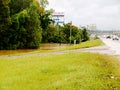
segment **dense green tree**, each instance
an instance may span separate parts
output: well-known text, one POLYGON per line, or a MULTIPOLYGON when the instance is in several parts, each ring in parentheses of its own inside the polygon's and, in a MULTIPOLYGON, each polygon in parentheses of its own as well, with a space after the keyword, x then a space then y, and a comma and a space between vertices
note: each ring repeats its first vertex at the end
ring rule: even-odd
MULTIPOLYGON (((70 41, 70 23, 66 24, 65 24, 62 26, 55 26, 53 25, 54 21, 52 20, 52 16, 53 10, 45 10, 46 5, 48 4, 48 0, 40 0, 40 4, 37 0, 10 0, 10 2, 9 4, 9 0, 0 0, 0 39, 1 40, 0 45, 0 49, 12 49, 31 48, 38 48, 42 38, 42 42, 46 42, 47 43, 51 42, 56 43, 69 43, 70 41)), ((71 27, 71 38, 72 44, 76 39, 77 43, 80 43, 81 41, 85 41, 89 39, 87 32, 85 28, 82 30, 77 27, 73 25, 71 27)))
POLYGON ((25 26, 26 22, 26 21, 28 17, 27 10, 23 10, 25 11, 22 11, 19 13, 12 16, 12 23, 10 31, 11 31, 10 34, 11 32, 10 43, 9 41, 10 46, 14 46, 9 48, 13 49, 22 48, 23 48, 25 44, 26 43, 27 43, 26 39, 27 33, 26 24, 25 26))
POLYGON ((77 42, 78 43, 80 43, 81 39, 81 30, 77 28, 77 27, 73 25, 72 25, 70 28, 70 23, 66 24, 63 26, 63 36, 66 41, 66 43, 69 43, 70 41, 70 29, 71 27, 71 42, 73 43, 75 39, 77 42))
POLYGON ((36 0, 11 0, 10 3, 11 4, 7 3, 7 0, 5 0, 5 2, 2 1, 4 0, 1 0, 0 5, 1 12, 2 11, 6 11, 4 13, 2 12, 0 15, 1 24, 0 25, 1 26, 0 31, 0 38, 1 40, 0 45, 0 49, 11 49, 28 48, 38 48, 41 41, 41 30, 42 30, 40 26, 39 13, 40 6, 38 4, 36 0), (11 15, 11 19, 12 23, 8 24, 10 23, 8 21, 11 15), (10 5, 10 9, 9 11, 9 6, 7 5, 10 5), (10 12, 11 10, 11 14, 10 16, 10 12), (3 6, 3 10, 2 8, 3 6), (9 28, 8 26, 9 24, 9 28))
POLYGON ((4 47, 6 47, 9 41, 9 36, 8 38, 9 34, 10 33, 6 33, 9 32, 9 28, 11 24, 10 12, 9 5, 9 0, 0 0, 0 49, 4 49, 4 47))
POLYGON ((64 43, 69 43, 70 41, 70 24, 68 23, 69 24, 64 24, 63 29, 64 30, 62 30, 64 34, 64 38, 66 42, 64 43))
POLYGON ((43 36, 42 34, 42 40, 44 41, 41 41, 45 43, 50 42, 54 42, 54 39, 56 35, 57 30, 56 26, 50 25, 49 25, 44 32, 43 36))
POLYGON ((46 42, 46 38, 47 40, 46 36, 47 38, 46 34, 49 27, 50 29, 49 25, 50 27, 50 24, 54 22, 52 19, 52 12, 54 11, 50 10, 46 10, 46 11, 43 12, 45 13, 40 12, 39 16, 40 14, 40 20, 41 24, 40 25, 42 28, 42 42, 46 42))
POLYGON ((12 29, 13 36, 12 39, 13 37, 16 38, 12 41, 11 42, 13 46, 14 44, 17 45, 17 48, 38 48, 41 41, 41 31, 39 17, 38 9, 39 9, 35 2, 33 2, 29 7, 22 11, 14 15, 12 15, 12 22, 13 20, 12 29))
POLYGON ((11 15, 17 14, 18 13, 22 11, 27 8, 29 8, 31 2, 32 4, 33 0, 10 0, 10 4, 8 5, 10 5, 10 9, 11 15))
POLYGON ((0 0, 0 32, 3 30, 7 30, 9 27, 11 23, 10 13, 9 4, 9 0, 0 0))
POLYGON ((38 48, 41 41, 41 29, 40 25, 39 14, 37 12, 38 10, 36 9, 38 9, 36 5, 33 3, 29 6, 31 7, 28 9, 28 14, 27 23, 24 25, 26 25, 27 33, 27 40, 26 47, 31 48, 38 48))
MULTIPOLYGON (((65 26, 53 26, 52 24, 48 26, 44 33, 43 37, 44 39, 43 38, 44 41, 42 42, 49 43, 51 42, 56 43, 70 43, 70 23, 66 24, 63 25, 65 26)), ((74 43, 74 40, 76 40, 76 43, 80 43, 81 41, 85 39, 86 38, 82 36, 84 36, 83 33, 84 35, 84 30, 82 30, 77 27, 73 25, 72 24, 71 31, 71 43, 74 43)), ((86 33, 87 35, 87 32, 86 33)))
POLYGON ((72 34, 72 39, 71 40, 73 44, 74 42, 75 39, 76 41, 76 43, 80 43, 82 40, 81 41, 82 37, 82 31, 77 27, 73 25, 72 28, 71 32, 72 34))
POLYGON ((89 40, 89 36, 87 31, 86 28, 83 27, 82 30, 82 41, 84 42, 88 40, 89 40))
POLYGON ((51 14, 52 16, 52 11, 51 10, 47 10, 43 13, 40 13, 40 16, 41 26, 43 30, 44 33, 44 31, 49 25, 50 24, 53 22, 52 18, 51 14))

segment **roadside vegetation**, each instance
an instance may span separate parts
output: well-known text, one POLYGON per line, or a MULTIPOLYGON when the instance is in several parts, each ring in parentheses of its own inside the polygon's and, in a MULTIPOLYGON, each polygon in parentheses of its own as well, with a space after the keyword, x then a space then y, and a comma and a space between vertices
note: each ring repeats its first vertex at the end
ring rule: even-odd
POLYGON ((73 44, 75 39, 77 44, 89 40, 89 37, 87 31, 85 27, 80 29, 76 26, 71 24, 72 23, 66 23, 62 26, 61 27, 57 21, 57 23, 53 20, 52 15, 55 11, 51 9, 52 10, 46 10, 46 6, 48 5, 48 1, 46 0, 40 0, 40 3, 39 0, 0 0, 0 12, 1 10, 0 14, 0 50, 10 50, 15 49, 13 50, 20 49, 35 49, 39 48, 40 44, 43 43, 60 43, 67 44, 71 41, 73 44), (70 28, 71 30, 71 35, 70 32, 70 28))
POLYGON ((104 43, 99 39, 94 39, 96 40, 92 40, 88 41, 75 45, 68 47, 70 49, 75 49, 88 48, 98 46, 104 45, 104 43))
POLYGON ((115 58, 111 56, 103 55, 88 53, 66 53, 68 54, 59 55, 39 56, 23 58, 12 59, 14 58, 8 59, 0 60, 0 90, 20 90, 18 89, 25 90, 57 90, 84 90, 119 90, 120 88, 120 64, 115 58))

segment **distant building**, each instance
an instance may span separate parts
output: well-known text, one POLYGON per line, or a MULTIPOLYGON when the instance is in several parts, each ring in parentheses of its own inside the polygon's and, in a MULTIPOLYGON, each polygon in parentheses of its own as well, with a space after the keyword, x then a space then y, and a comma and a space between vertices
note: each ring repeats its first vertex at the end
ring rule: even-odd
POLYGON ((90 30, 96 30, 97 29, 96 24, 89 24, 91 25, 87 25, 87 29, 90 30))

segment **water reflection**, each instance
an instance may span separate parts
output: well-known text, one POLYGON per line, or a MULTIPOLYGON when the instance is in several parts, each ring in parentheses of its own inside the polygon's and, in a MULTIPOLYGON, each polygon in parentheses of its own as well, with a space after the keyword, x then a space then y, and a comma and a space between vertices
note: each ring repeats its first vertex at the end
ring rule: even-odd
POLYGON ((67 44, 41 44, 40 47, 41 50, 53 50, 59 48, 63 48, 69 45, 67 44))
POLYGON ((60 48, 64 48, 70 44, 51 44, 45 43, 47 44, 40 44, 40 48, 38 49, 26 49, 12 50, 0 50, 0 56, 3 55, 8 55, 15 54, 24 53, 36 51, 39 50, 37 51, 42 50, 54 50, 60 48))

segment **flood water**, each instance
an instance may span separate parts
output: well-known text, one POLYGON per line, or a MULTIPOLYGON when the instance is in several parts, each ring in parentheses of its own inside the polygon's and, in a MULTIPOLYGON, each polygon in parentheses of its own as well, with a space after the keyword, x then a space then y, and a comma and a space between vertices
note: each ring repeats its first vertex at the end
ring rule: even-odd
POLYGON ((41 50, 53 50, 59 48, 63 48, 69 46, 69 44, 41 44, 40 47, 41 50))
POLYGON ((25 53, 39 50, 54 50, 59 48, 63 48, 69 46, 69 44, 51 44, 45 43, 47 44, 40 44, 40 48, 38 49, 26 49, 12 50, 0 50, 0 56, 3 55, 9 55, 14 54, 25 53))

